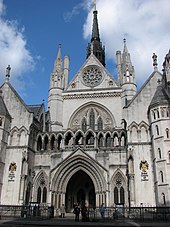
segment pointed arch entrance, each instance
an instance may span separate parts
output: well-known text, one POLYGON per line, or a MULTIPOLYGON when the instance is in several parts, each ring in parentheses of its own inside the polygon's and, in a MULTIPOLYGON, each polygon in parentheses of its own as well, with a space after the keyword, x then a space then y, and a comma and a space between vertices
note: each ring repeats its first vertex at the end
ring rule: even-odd
POLYGON ((55 206, 55 208, 59 208, 64 203, 67 207, 68 211, 73 208, 73 203, 81 200, 85 200, 88 204, 86 205, 95 204, 95 206, 100 206, 103 201, 106 205, 107 191, 107 179, 108 173, 106 169, 97 162, 90 156, 80 149, 78 149, 68 157, 58 166, 52 170, 51 175, 51 204, 55 206))
POLYGON ((67 185, 66 192, 66 208, 67 212, 69 212, 73 209, 74 203, 83 204, 81 203, 86 203, 86 205, 90 207, 94 207, 96 203, 95 199, 95 190, 94 185, 91 179, 88 174, 83 171, 84 170, 79 170, 72 176, 67 185))

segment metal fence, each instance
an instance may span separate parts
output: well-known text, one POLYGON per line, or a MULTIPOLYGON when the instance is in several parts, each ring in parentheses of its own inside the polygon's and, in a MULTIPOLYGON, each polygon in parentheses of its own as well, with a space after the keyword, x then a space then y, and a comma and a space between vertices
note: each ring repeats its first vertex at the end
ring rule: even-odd
POLYGON ((43 219, 44 218, 50 218, 54 217, 54 209, 52 206, 30 205, 25 206, 11 205, 0 205, 0 219, 3 218, 8 218, 12 217, 17 218, 21 218, 38 217, 43 219))
MULTIPOLYGON (((115 208, 110 207, 106 207, 105 210, 104 219, 107 220, 126 219, 144 221, 166 221, 170 221, 170 207, 126 207, 113 207, 115 208)), ((96 209, 89 209, 88 215, 88 219, 91 221, 96 221, 101 219, 100 210, 99 208, 94 208, 96 209)))
MULTIPOLYGON (((170 207, 117 207, 106 207, 105 210, 104 217, 105 221, 109 221, 119 219, 126 219, 144 221, 170 221, 170 207)), ((0 206, 0 218, 16 217, 17 218, 28 218, 37 217, 42 219, 53 218, 54 216, 54 206, 49 206, 32 204, 28 206, 1 205, 0 206)), ((87 214, 87 220, 90 221, 97 221, 101 220, 100 209, 98 208, 89 208, 87 214)))

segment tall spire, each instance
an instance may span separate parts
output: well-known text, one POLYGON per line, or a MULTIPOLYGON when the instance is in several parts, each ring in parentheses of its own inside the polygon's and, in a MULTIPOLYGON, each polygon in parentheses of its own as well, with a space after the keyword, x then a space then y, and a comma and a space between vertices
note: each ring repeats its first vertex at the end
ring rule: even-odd
POLYGON ((54 64, 54 72, 61 71, 62 69, 62 63, 61 48, 61 44, 59 44, 57 57, 54 64))
POLYGON ((93 16, 94 14, 93 18, 93 22, 92 35, 91 42, 94 40, 98 40, 100 42, 99 32, 98 25, 97 14, 96 5, 96 1, 94 0, 94 7, 93 16))
POLYGON ((100 42, 100 38, 98 24, 97 14, 96 5, 96 0, 94 0, 94 5, 93 18, 92 35, 91 39, 91 43, 89 43, 87 49, 87 53, 86 58, 88 58, 92 52, 95 55, 101 63, 105 66, 105 49, 106 48, 102 47, 102 43, 100 42))

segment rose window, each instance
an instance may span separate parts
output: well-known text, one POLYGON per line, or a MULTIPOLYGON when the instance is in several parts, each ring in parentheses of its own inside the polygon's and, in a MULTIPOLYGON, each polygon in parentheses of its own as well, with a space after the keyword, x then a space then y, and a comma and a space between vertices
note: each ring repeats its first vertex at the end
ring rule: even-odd
POLYGON ((96 86, 101 83, 102 79, 102 74, 100 70, 96 67, 91 67, 87 68, 84 72, 82 76, 83 81, 86 86, 88 86, 92 87, 96 86))

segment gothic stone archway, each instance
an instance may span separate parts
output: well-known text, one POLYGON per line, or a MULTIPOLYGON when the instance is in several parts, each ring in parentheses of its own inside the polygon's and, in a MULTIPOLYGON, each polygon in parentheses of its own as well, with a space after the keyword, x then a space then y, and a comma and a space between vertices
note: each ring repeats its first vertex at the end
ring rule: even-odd
POLYGON ((85 201, 87 198, 87 203, 97 206, 99 206, 102 202, 106 202, 107 180, 108 175, 107 170, 103 167, 87 154, 79 149, 73 153, 68 157, 60 163, 60 165, 53 169, 51 173, 51 189, 52 193, 51 202, 57 209, 64 203, 69 211, 72 207, 73 203, 85 198, 85 201), (81 178, 84 179, 84 182, 81 181, 81 178), (86 187, 90 187, 87 190, 86 187), (89 192, 89 198, 87 195, 89 192), (77 188, 74 186, 77 185, 77 188))
POLYGON ((94 207, 96 203, 95 200, 95 192, 94 185, 90 177, 84 171, 80 170, 79 170, 72 176, 68 183, 66 191, 66 208, 67 212, 73 211, 72 210, 75 202, 81 205, 81 204, 85 203, 86 205, 90 207, 94 207))

